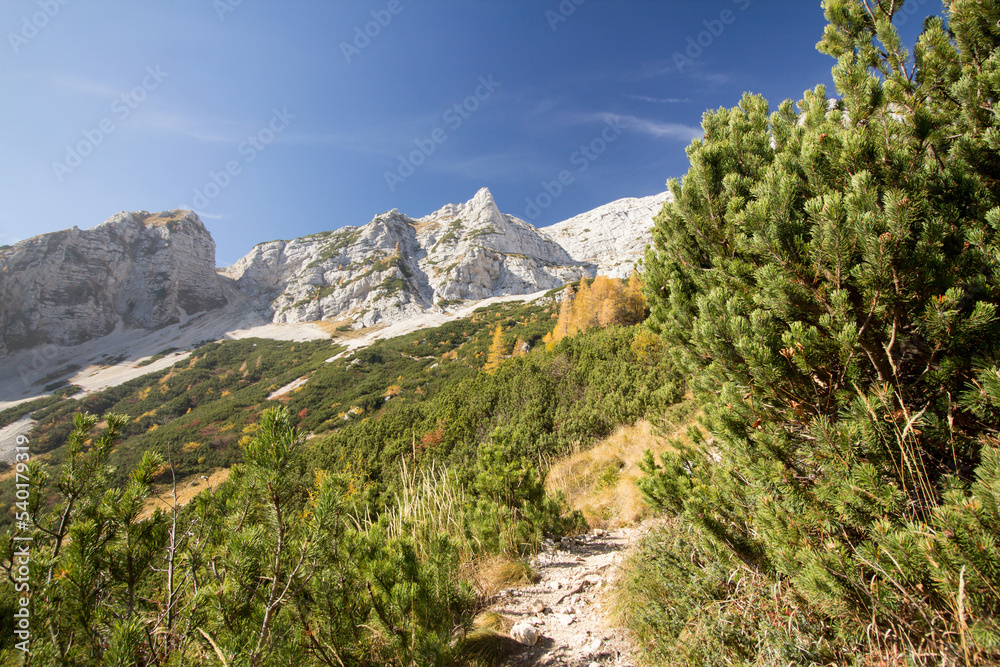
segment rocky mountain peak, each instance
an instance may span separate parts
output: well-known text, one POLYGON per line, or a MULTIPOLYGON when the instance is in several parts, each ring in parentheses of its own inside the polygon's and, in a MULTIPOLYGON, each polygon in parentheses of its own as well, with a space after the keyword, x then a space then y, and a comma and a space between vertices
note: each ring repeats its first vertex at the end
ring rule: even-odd
POLYGON ((521 220, 501 213, 488 189, 484 188, 466 203, 447 205, 429 215, 415 219, 394 210, 379 215, 365 225, 316 234, 286 242, 261 245, 223 273, 237 281, 242 292, 263 298, 262 307, 272 309, 274 322, 298 322, 325 319, 343 319, 360 326, 396 320, 461 301, 545 290, 592 273, 592 268, 574 260, 561 247, 521 220))
POLYGON ((47 343, 71 345, 110 333, 117 327, 156 328, 181 321, 195 313, 222 307, 237 294, 215 271, 215 243, 198 217, 190 211, 171 211, 155 215, 144 211, 119 213, 89 231, 76 228, 38 236, 20 242, 0 253, 0 353, 47 343))
POLYGON ((457 220, 468 221, 475 220, 487 225, 491 223, 498 225, 503 224, 503 215, 497 206, 489 189, 484 187, 479 190, 473 198, 464 203, 451 203, 428 215, 414 220, 414 227, 420 232, 438 229, 443 226, 448 226, 457 220))

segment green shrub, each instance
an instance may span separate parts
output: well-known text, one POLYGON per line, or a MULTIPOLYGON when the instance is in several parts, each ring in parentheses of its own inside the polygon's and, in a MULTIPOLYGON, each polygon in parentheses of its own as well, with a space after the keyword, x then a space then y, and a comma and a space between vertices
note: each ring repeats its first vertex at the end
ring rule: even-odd
MULTIPOLYGON (((1000 191, 996 187, 1000 54, 1000 3, 964 0, 948 3, 947 17, 928 18, 910 60, 891 21, 902 2, 830 0, 824 3, 829 24, 819 48, 839 59, 832 75, 842 99, 829 99, 822 86, 806 93, 797 110, 787 100, 772 114, 764 98, 747 94, 737 108, 705 113, 703 137, 688 148, 692 168, 681 182, 670 182, 675 199, 658 216, 645 276, 653 328, 662 335, 704 411, 703 427, 712 435, 681 454, 647 462, 646 494, 662 509, 688 523, 716 546, 683 575, 717 582, 716 569, 736 560, 760 577, 756 586, 789 586, 805 615, 836 634, 836 661, 906 659, 917 664, 993 664, 1000 660, 1000 527, 994 515, 1000 321, 1000 191)), ((751 659, 734 647, 731 660, 769 661, 797 640, 792 626, 786 633, 762 635, 751 659)), ((827 635, 820 633, 803 645, 821 647, 827 635)), ((725 605, 743 598, 728 592, 725 605)))

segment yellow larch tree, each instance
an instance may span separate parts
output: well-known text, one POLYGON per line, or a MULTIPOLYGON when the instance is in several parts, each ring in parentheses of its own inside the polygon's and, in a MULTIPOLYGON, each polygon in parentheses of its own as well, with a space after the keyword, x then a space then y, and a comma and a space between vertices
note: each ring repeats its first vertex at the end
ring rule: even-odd
POLYGON ((542 339, 549 350, 562 338, 580 333, 597 326, 602 327, 617 325, 627 326, 643 322, 646 312, 646 303, 640 279, 634 272, 626 285, 620 280, 600 275, 591 281, 582 280, 575 296, 571 286, 567 286, 555 329, 542 339))
POLYGON ((572 285, 567 285, 563 292, 560 310, 555 329, 544 337, 543 341, 546 345, 547 349, 551 349, 557 342, 567 335, 570 335, 570 327, 572 323, 575 297, 575 292, 572 285))
POLYGON ((487 360, 484 366, 484 370, 489 373, 494 372, 498 367, 500 363, 506 355, 505 344, 503 330, 500 324, 497 324, 494 329, 491 345, 487 356, 487 360))

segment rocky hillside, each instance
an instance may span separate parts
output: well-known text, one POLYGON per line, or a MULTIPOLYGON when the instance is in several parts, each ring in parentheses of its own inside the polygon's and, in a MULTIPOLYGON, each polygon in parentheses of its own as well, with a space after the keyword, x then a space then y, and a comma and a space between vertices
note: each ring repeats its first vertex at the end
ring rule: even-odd
POLYGON ((649 241, 653 218, 667 194, 639 199, 624 199, 542 230, 499 210, 489 190, 484 188, 465 204, 450 204, 426 217, 412 218, 395 210, 376 216, 371 222, 291 240, 260 243, 234 265, 217 271, 214 265, 215 243, 195 213, 185 211, 120 213, 91 230, 72 229, 36 237, 0 250, 0 355, 40 344, 75 345, 121 329, 152 329, 183 322, 196 313, 215 310, 230 304, 225 317, 249 312, 277 325, 328 320, 356 328, 400 321, 422 313, 440 313, 487 298, 532 294, 599 273, 627 277, 649 241))
POLYGON ((670 193, 667 192, 642 198, 628 198, 613 202, 542 230, 546 235, 560 245, 576 260, 596 265, 599 274, 621 278, 628 277, 644 254, 646 245, 651 240, 654 217, 670 197, 670 193))
POLYGON ((481 190, 468 203, 448 205, 431 215, 415 219, 393 210, 360 227, 349 227, 292 240, 263 243, 222 273, 234 279, 242 292, 257 298, 272 309, 275 323, 350 318, 358 327, 403 319, 430 309, 445 307, 461 301, 539 292, 594 274, 595 266, 575 260, 567 251, 526 222, 500 212, 487 188, 481 190))
POLYGON ((183 210, 152 214, 146 212, 120 213, 91 230, 72 229, 36 236, 0 250, 0 354, 47 343, 72 345, 107 334, 119 327, 151 329, 182 321, 194 313, 220 308, 238 296, 228 280, 218 275, 215 269, 215 243, 197 215, 183 210))

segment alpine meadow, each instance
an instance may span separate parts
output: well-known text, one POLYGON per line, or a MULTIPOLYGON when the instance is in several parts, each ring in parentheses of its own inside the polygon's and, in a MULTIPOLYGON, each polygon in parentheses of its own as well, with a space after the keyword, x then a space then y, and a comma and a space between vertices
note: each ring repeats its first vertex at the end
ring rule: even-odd
MULTIPOLYGON (((1000 665, 1000 0, 811 0, 826 17, 816 50, 833 59, 832 81, 774 106, 764 94, 744 93, 737 106, 704 111, 698 138, 683 127, 630 116, 579 173, 557 170, 526 190, 558 209, 630 144, 629 131, 684 138, 688 172, 667 182, 668 193, 618 200, 546 229, 501 212, 489 189, 420 218, 389 210, 366 224, 262 243, 226 268, 215 268, 215 242, 195 211, 120 213, 95 229, 45 233, 0 249, 0 538, 0 667, 327 667, 956 666, 1000 665)), ((481 141, 477 128, 518 88, 501 73, 488 95, 466 97, 460 121, 422 152, 390 189, 407 193, 448 172, 456 151, 481 141)), ((423 9, 415 3, 382 2, 337 50, 355 70, 377 63, 423 9)), ((707 80, 706 63, 758 6, 741 0, 716 12, 718 29, 682 67, 707 80)), ((538 23, 557 40, 569 40, 597 2, 568 1, 536 9, 538 23)), ((295 111, 261 162, 309 139, 308 114, 295 111)), ((238 25, 258 10, 227 0, 219 25, 238 25)), ((226 201, 259 164, 228 170, 226 201)), ((325 134, 315 143, 361 153, 358 140, 325 134)), ((145 99, 184 84, 180 67, 145 99)), ((660 107, 690 104, 690 99, 632 96, 660 107)), ((41 28, 17 48, 39 50, 48 36, 41 28)), ((613 118, 567 114, 570 125, 613 118)), ((55 25, 77 8, 69 4, 47 18, 55 25)), ((108 146, 132 136, 126 121, 108 146)), ((504 146, 496 165, 522 150, 504 146)))

